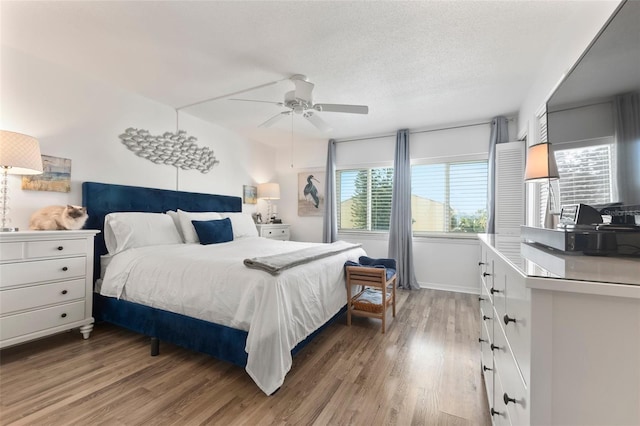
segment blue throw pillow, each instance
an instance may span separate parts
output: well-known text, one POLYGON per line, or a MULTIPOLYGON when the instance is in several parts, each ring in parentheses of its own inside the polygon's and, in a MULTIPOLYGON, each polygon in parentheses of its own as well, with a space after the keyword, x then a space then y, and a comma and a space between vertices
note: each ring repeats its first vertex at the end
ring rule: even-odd
POLYGON ((233 239, 233 231, 231 221, 229 218, 219 220, 197 221, 191 221, 195 229, 201 244, 203 245, 214 244, 232 241, 233 239))

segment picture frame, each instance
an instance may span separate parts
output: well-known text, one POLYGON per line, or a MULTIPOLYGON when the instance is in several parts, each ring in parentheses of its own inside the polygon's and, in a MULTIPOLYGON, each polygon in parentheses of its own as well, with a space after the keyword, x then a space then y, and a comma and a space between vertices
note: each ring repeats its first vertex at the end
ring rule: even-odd
POLYGON ((298 173, 298 216, 324 216, 325 191, 325 180, 326 172, 322 171, 308 171, 298 173))
POLYGON ((21 188, 25 190, 63 192, 69 193, 71 189, 71 159, 56 157, 41 154, 43 166, 43 173, 39 175, 28 175, 22 176, 22 181, 21 188))
POLYGON ((248 185, 243 185, 243 203, 246 204, 257 204, 257 188, 256 186, 248 185))

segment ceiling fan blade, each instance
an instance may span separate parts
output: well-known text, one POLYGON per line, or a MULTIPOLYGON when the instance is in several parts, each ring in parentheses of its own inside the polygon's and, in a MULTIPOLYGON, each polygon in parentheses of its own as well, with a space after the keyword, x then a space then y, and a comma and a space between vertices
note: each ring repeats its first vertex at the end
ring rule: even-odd
POLYGON ((312 124, 317 128, 323 132, 328 132, 332 130, 331 126, 330 126, 322 119, 311 111, 306 111, 303 115, 303 117, 307 119, 312 124))
POLYGON ((280 102, 267 101, 261 100, 246 99, 234 98, 230 98, 232 99, 227 99, 233 101, 238 101, 253 102, 264 103, 273 104, 279 106, 284 106, 284 103, 280 102))
POLYGON ((209 98, 199 101, 186 105, 177 108, 175 109, 179 110, 187 108, 209 102, 237 95, 254 90, 269 86, 274 85, 286 79, 282 79, 267 83, 241 90, 215 97, 209 98))
POLYGON ((368 114, 368 106, 362 105, 356 105, 334 104, 315 104, 313 107, 316 111, 329 112, 352 113, 357 114, 368 114))
POLYGON ((285 115, 289 115, 293 112, 291 111, 284 111, 270 118, 258 126, 259 127, 269 127, 276 123, 278 121, 285 115))
POLYGON ((295 97, 304 101, 308 103, 312 103, 312 93, 314 86, 314 84, 307 81, 305 76, 301 75, 295 75, 291 77, 291 79, 295 86, 295 97))

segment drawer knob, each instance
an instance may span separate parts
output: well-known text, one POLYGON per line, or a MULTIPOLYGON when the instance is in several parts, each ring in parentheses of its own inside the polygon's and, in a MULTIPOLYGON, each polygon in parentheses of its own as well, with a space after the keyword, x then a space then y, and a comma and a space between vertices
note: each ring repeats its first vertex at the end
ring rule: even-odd
POLYGON ((491 274, 487 272, 484 272, 482 273, 483 277, 490 276, 491 274))
POLYGON ((59 246, 58 245, 57 250, 62 251, 64 247, 63 246, 59 246))
POLYGON ((491 295, 492 294, 497 293, 501 293, 501 291, 496 289, 492 287, 490 290, 491 295))
POLYGON ((493 409, 495 408, 491 408, 491 411, 490 409, 491 416, 498 415, 502 416, 502 413, 495 410, 493 409))
POLYGON ((510 321, 511 322, 516 323, 516 319, 514 318, 510 318, 506 313, 503 318, 505 325, 508 325, 510 321))
POLYGON ((516 399, 512 398, 509 397, 507 393, 504 393, 503 398, 503 402, 504 400, 505 405, 511 402, 515 404, 517 402, 516 399))
POLYGON ((61 316, 63 318, 67 317, 67 313, 62 313, 61 316))
POLYGON ((64 266, 63 268, 62 266, 62 271, 68 271, 68 267, 64 266))
POLYGON ((500 347, 493 344, 491 344, 490 347, 492 351, 497 349, 498 350, 502 349, 500 347))
POLYGON ((485 263, 480 261, 479 263, 478 261, 478 266, 486 265, 485 264, 485 263))
POLYGON ((478 338, 479 343, 487 342, 487 340, 480 338, 478 338))
POLYGON ((69 292, 66 290, 67 289, 61 291, 62 296, 63 295, 65 295, 69 292))
POLYGON ((480 302, 485 300, 486 299, 482 297, 478 297, 478 299, 480 302))
POLYGON ((488 367, 484 365, 483 366, 483 371, 493 371, 493 369, 488 367))
POLYGON ((491 320, 492 318, 493 317, 489 317, 485 315, 483 315, 483 320, 491 320))

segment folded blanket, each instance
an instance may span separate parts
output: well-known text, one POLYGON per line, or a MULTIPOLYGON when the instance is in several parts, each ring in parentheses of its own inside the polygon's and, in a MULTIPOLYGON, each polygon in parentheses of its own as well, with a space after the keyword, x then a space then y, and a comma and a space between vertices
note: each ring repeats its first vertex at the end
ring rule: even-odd
POLYGON ((324 244, 295 251, 291 252, 267 256, 258 257, 244 260, 244 264, 249 268, 260 269, 268 272, 273 275, 278 275, 281 271, 319 259, 359 247, 362 244, 355 244, 342 241, 338 241, 330 244, 324 244))
POLYGON ((358 262, 349 261, 345 262, 345 266, 357 266, 378 268, 382 268, 386 270, 385 273, 387 280, 391 279, 396 273, 396 263, 395 259, 388 259, 384 258, 380 259, 375 259, 365 256, 361 256, 358 262))

